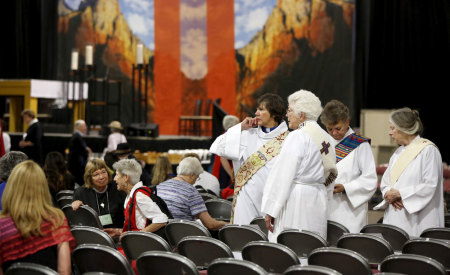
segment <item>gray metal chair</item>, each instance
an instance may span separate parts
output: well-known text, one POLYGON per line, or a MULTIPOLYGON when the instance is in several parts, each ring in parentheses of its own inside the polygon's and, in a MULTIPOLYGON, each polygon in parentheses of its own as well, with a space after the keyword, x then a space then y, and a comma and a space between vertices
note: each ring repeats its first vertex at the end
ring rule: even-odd
POLYGON ((198 275, 199 273, 194 262, 182 255, 176 253, 164 251, 151 251, 142 253, 137 259, 136 264, 139 275, 162 275, 173 274, 194 275, 198 275))
POLYGON ((136 260, 143 252, 152 251, 170 251, 171 247, 165 239, 158 235, 150 232, 128 231, 123 234, 121 238, 121 242, 122 248, 126 256, 130 260, 136 260))
POLYGON ((437 261, 431 258, 422 255, 408 254, 403 254, 399 255, 391 255, 387 257, 381 262, 380 267, 380 272, 395 272, 402 273, 410 275, 445 275, 446 271, 443 265, 437 261))
POLYGON ((375 235, 362 233, 349 233, 342 236, 337 242, 337 247, 351 250, 357 252, 363 256, 368 260, 370 264, 380 264, 383 259, 388 256, 394 254, 394 251, 390 244, 386 240, 381 237, 375 235))
POLYGON ((211 217, 217 220, 228 221, 230 221, 231 217, 231 214, 232 204, 230 201, 216 198, 216 199, 205 200, 205 205, 209 214, 211 215, 211 217))
POLYGON ((257 264, 246 260, 231 258, 218 258, 211 262, 207 269, 207 274, 220 275, 240 274, 251 275, 266 275, 268 274, 266 270, 257 264))
POLYGON ((403 245, 408 239, 409 241, 409 236, 406 231, 396 226, 388 224, 380 224, 370 224, 366 225, 361 229, 360 233, 380 233, 386 241, 388 241, 394 250, 395 251, 401 251, 403 245))
POLYGON ((300 264, 300 262, 295 252, 291 249, 284 245, 267 241, 252 241, 244 246, 242 250, 242 259, 250 261, 256 263, 270 273, 283 273, 289 266, 300 264))
POLYGON ((82 274, 88 272, 102 272, 116 274, 130 275, 134 275, 133 269, 131 265, 123 255, 116 249, 107 246, 95 244, 81 244, 74 249, 72 253, 72 257, 75 265, 78 271, 82 274))
POLYGON ((73 197, 74 191, 75 190, 60 190, 60 191, 56 193, 56 198, 57 200, 62 197, 66 196, 73 197))
POLYGON ((204 236, 211 237, 211 234, 207 228, 197 222, 193 221, 173 220, 168 223, 165 228, 165 231, 168 242, 172 247, 176 247, 179 241, 183 238, 189 236, 204 236))
POLYGON ((73 196, 63 196, 58 198, 57 199, 57 204, 59 208, 62 208, 67 205, 71 205, 73 200, 73 196))
POLYGON ((260 229, 253 226, 248 225, 244 225, 228 224, 221 228, 218 233, 218 238, 230 247, 232 251, 241 251, 244 246, 248 243, 252 241, 268 241, 267 237, 260 229))
POLYGON ((309 253, 313 250, 320 247, 328 247, 327 241, 323 239, 320 235, 314 232, 304 230, 292 229, 287 229, 289 230, 284 230, 278 235, 277 240, 278 243, 285 245, 290 248, 296 253, 298 257, 308 257, 309 253))
POLYGON ((315 265, 324 266, 335 270, 345 275, 371 275, 372 271, 369 263, 367 259, 357 252, 342 248, 332 247, 328 247, 324 248, 317 248, 311 252, 308 258, 308 265, 315 265))
POLYGON ((329 246, 336 246, 337 242, 338 239, 345 233, 349 233, 349 230, 343 225, 339 223, 334 221, 328 220, 327 223, 327 241, 329 246))
POLYGON ((250 223, 250 224, 257 225, 258 225, 262 232, 263 232, 267 235, 266 236, 268 235, 268 230, 265 223, 264 217, 257 217, 253 219, 250 223))
POLYGON ((215 239, 211 237, 199 236, 188 236, 181 239, 177 246, 177 250, 179 254, 185 256, 191 260, 195 263, 198 269, 206 269, 213 260, 220 258, 233 258, 233 254, 230 248, 226 244, 219 240, 215 239))
POLYGON ((13 264, 6 270, 5 275, 58 275, 58 272, 46 266, 34 263, 22 262, 17 262, 13 264))
POLYGON ((450 275, 450 243, 444 240, 434 239, 414 239, 408 241, 403 245, 402 252, 404 254, 413 254, 426 256, 438 261, 444 266, 450 275))
POLYGON ((438 227, 434 227, 436 228, 430 228, 426 229, 421 233, 420 237, 425 238, 432 238, 437 239, 450 240, 450 228, 438 227))
POLYGON ((77 245, 84 244, 99 244, 107 246, 116 249, 116 245, 114 241, 107 233, 100 229, 94 227, 84 226, 76 226, 71 228, 71 232, 77 242, 77 245))
POLYGON ((294 265, 285 270, 286 271, 282 274, 285 275, 342 275, 341 273, 337 271, 327 267, 314 265, 309 265, 305 266, 299 265, 294 265))
POLYGON ((95 227, 100 229, 104 229, 99 219, 97 212, 90 207, 86 205, 81 205, 75 212, 70 204, 62 207, 62 210, 67 218, 68 222, 71 227, 78 226, 86 226, 95 227))
POLYGON ((211 194, 206 192, 205 190, 204 192, 200 192, 199 191, 200 195, 204 201, 205 202, 209 200, 216 199, 217 199, 217 196, 211 194))

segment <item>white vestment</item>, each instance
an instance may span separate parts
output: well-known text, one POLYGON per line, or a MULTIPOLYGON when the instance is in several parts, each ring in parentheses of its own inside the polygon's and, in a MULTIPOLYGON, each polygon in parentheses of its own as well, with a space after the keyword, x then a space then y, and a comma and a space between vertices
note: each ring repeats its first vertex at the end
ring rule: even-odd
MULTIPOLYGON (((395 210, 391 204, 388 204, 385 200, 376 207, 377 210, 386 207, 383 220, 384 224, 391 224, 399 227, 406 231, 410 236, 419 237, 423 230, 433 227, 444 227, 443 185, 443 172, 441 155, 437 147, 433 145, 427 145, 409 164, 400 176, 392 188, 397 189, 400 193, 404 208, 401 210, 395 210)), ((389 165, 382 178, 380 187, 383 197, 387 191, 391 189, 390 174, 391 169, 407 146, 400 146, 394 153, 390 159, 389 165)), ((417 135, 416 139, 421 138, 417 135)))
MULTIPOLYGON (((335 221, 345 226, 352 233, 359 233, 362 227, 368 223, 368 201, 371 199, 377 188, 377 178, 375 162, 370 144, 367 142, 363 142, 343 159, 337 163, 338 175, 334 184, 343 184, 346 192, 334 194, 329 206, 329 220, 335 221)), ((343 139, 354 132, 350 127, 343 139)), ((337 141, 333 139, 333 147, 343 140, 337 141)))
MULTIPOLYGON (((332 197, 334 182, 325 187, 324 166, 320 150, 314 140, 302 130, 298 129, 290 133, 284 142, 276 163, 273 168, 267 180, 262 201, 262 212, 275 218, 274 229, 273 233, 269 232, 269 240, 273 242, 277 242, 277 237, 280 232, 285 229, 301 229, 316 232, 326 239, 327 235, 327 212, 328 200, 332 197)), ((308 121, 312 126, 317 127, 316 131, 322 134, 325 139, 331 144, 332 138, 314 121, 308 121)), ((335 153, 333 145, 328 148, 328 153, 335 159, 335 153)))
MULTIPOLYGON (((288 130, 286 123, 282 122, 277 128, 266 134, 260 127, 241 131, 241 124, 238 124, 228 129, 227 132, 217 138, 212 145, 210 149, 211 153, 218 155, 227 159, 232 160, 235 175, 243 163, 256 151, 269 141, 279 135, 288 130)), ((234 213, 234 224, 249 224, 255 217, 259 217, 263 215, 261 211, 261 203, 264 186, 270 171, 278 156, 276 156, 257 171, 248 181, 239 192, 236 202, 234 213)))

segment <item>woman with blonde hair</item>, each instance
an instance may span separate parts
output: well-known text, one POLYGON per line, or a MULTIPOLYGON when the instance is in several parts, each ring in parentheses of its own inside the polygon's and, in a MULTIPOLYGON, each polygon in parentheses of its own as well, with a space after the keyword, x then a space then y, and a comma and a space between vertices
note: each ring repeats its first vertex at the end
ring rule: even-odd
POLYGON ((52 205, 51 197, 45 175, 41 167, 35 162, 28 160, 17 165, 12 171, 2 197, 2 211, 0 217, 0 274, 15 262, 29 262, 38 263, 49 267, 61 274, 71 274, 71 250, 74 246, 75 242, 63 212, 52 205))
POLYGON ((152 170, 152 177, 151 184, 153 185, 157 185, 162 182, 174 177, 172 167, 172 165, 169 160, 168 157, 164 156, 159 156, 157 159, 155 164, 152 170))

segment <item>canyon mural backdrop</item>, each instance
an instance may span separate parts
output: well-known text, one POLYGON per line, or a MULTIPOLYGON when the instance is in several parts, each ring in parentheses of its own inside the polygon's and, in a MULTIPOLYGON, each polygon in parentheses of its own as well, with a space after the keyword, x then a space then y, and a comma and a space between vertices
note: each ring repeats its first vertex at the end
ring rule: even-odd
MULTIPOLYGON (((120 116, 123 124, 146 121, 158 123, 160 134, 178 134, 178 117, 193 114, 195 100, 220 99, 220 106, 228 113, 244 117, 249 114, 244 110, 254 110, 255 99, 262 94, 273 91, 285 98, 291 93, 300 89, 312 90, 324 103, 336 97, 349 105, 351 111, 355 109, 352 84, 353 70, 353 17, 355 7, 353 1, 325 0, 121 0, 60 0, 58 7, 59 16, 58 33, 58 70, 60 79, 70 79, 71 51, 76 48, 79 53, 79 67, 84 68, 86 55, 85 48, 87 44, 94 46, 93 62, 95 66, 95 75, 90 71, 82 71, 85 80, 95 79, 100 83, 107 81, 120 84, 120 116), (136 63, 136 48, 139 43, 143 45, 144 62, 147 72, 141 71, 141 95, 136 95, 139 86, 137 70, 132 70, 136 63)), ((109 123, 97 115, 98 124, 109 123)))

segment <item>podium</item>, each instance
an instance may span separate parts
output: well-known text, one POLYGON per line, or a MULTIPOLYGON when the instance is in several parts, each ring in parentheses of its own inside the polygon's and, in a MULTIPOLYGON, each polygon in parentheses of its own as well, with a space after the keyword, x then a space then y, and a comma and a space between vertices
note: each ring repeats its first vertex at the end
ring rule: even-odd
POLYGON ((84 119, 84 105, 88 92, 88 87, 87 83, 77 83, 62 81, 47 80, 27 79, 19 79, 15 80, 0 80, 0 96, 4 96, 8 97, 10 101, 9 122, 9 132, 25 132, 28 126, 22 123, 21 114, 22 110, 27 109, 31 109, 38 115, 38 98, 49 98, 53 99, 60 98, 64 98, 68 100, 73 100, 73 106, 74 116, 73 114, 74 121, 77 119, 84 119))

